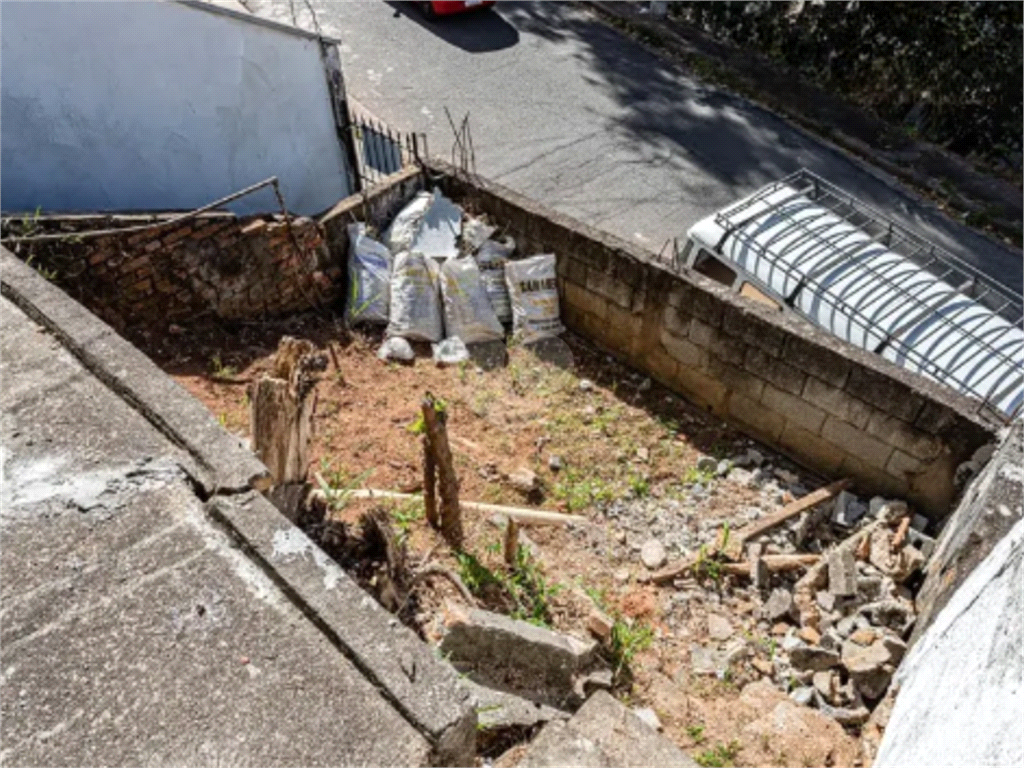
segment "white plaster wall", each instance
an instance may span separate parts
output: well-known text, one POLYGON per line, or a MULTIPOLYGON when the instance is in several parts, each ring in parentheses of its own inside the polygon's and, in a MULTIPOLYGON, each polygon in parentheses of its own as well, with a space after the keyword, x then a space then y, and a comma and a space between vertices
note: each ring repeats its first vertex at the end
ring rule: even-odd
MULTIPOLYGON (((169 2, 4 2, 0 6, 0 202, 3 211, 49 210, 64 211, 191 209, 277 174, 289 209, 304 214, 318 213, 349 194, 344 155, 337 137, 318 42, 237 19, 169 2)), ((239 214, 275 210, 274 194, 267 188, 229 206, 239 214)))
POLYGON ((993 766, 1024 766, 1024 567, 1024 520, 1019 521, 964 581, 901 665, 897 678, 901 686, 873 768, 993 766))

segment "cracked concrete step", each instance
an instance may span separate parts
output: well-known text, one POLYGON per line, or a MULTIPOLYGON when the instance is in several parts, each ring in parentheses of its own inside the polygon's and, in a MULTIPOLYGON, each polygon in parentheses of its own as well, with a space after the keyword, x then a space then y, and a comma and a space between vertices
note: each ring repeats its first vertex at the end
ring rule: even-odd
POLYGON ((561 766, 644 768, 655 766, 662 768, 694 768, 698 764, 665 737, 659 734, 623 705, 605 691, 598 691, 590 697, 580 710, 568 721, 554 721, 545 725, 518 763, 519 768, 543 768, 561 766))

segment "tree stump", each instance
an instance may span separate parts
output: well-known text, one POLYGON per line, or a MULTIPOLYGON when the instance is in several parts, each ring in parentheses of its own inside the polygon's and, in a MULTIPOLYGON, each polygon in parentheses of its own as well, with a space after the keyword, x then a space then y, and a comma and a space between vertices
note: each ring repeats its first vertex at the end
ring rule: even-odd
MULTIPOLYGON (((443 537, 454 548, 461 548, 463 536, 458 495, 458 481, 454 468, 445 426, 445 415, 443 411, 438 411, 433 396, 428 392, 423 401, 422 405, 426 442, 436 467, 440 500, 440 524, 443 537)), ((425 500, 433 485, 433 479, 425 477, 425 500)))
POLYGON ((276 485, 305 482, 308 460, 308 446, 312 431, 312 419, 316 399, 313 395, 317 381, 315 373, 326 369, 328 359, 309 341, 286 336, 281 339, 273 361, 273 369, 270 375, 265 374, 253 384, 250 390, 250 428, 254 452, 267 467, 276 485))

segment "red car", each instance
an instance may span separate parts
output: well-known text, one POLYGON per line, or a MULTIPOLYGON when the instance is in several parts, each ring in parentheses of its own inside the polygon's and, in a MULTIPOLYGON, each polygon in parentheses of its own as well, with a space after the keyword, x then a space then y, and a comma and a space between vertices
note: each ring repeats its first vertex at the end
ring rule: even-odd
POLYGON ((419 3, 425 15, 429 18, 435 18, 441 16, 451 15, 494 5, 497 0, 460 0, 456 1, 445 1, 425 2, 419 3))

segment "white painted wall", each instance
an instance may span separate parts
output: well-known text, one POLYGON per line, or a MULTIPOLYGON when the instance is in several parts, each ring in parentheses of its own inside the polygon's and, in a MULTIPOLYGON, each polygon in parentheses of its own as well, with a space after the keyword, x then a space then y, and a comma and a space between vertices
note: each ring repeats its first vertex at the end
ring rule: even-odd
MULTIPOLYGON (((276 174, 290 210, 306 214, 318 213, 349 194, 344 154, 338 139, 317 41, 228 16, 169 2, 0 2, 0 206, 5 211, 66 211, 190 209, 202 205, 276 174)), ((266 188, 229 206, 238 213, 265 212, 278 207, 271 191, 266 188)))

